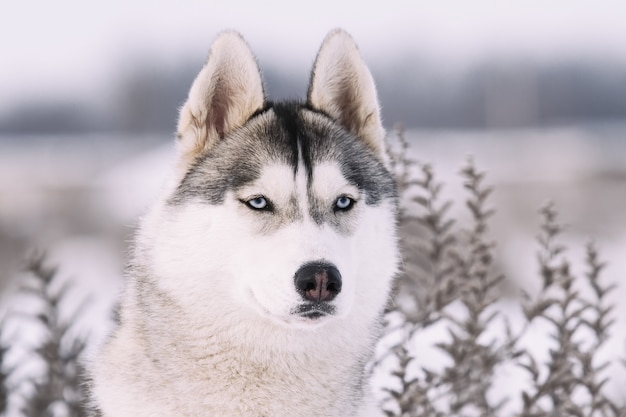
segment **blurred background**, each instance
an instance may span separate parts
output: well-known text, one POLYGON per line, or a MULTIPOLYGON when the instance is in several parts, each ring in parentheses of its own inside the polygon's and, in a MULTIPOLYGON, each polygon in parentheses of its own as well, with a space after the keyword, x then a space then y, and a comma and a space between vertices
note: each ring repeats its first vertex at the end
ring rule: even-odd
MULTIPOLYGON (((86 2, 75 0, 4 2, 0 10, 0 292, 10 294, 24 258, 35 249, 46 250, 64 273, 101 295, 103 315, 120 286, 126 250, 139 216, 155 195, 173 157, 176 116, 217 32, 231 27, 241 32, 257 55, 271 99, 304 97, 313 59, 325 34, 334 27, 343 27, 354 36, 376 80, 385 124, 391 130, 399 124, 405 127, 412 157, 433 164, 449 198, 462 201, 458 172, 469 154, 496 189, 492 203, 498 210, 491 227, 506 276, 532 291, 540 287, 534 253, 541 204, 552 199, 568 227, 566 237, 574 258, 583 258, 585 241, 596 240, 603 259, 609 262, 605 277, 622 285, 613 295, 616 301, 626 296, 626 5, 620 0, 592 2, 574 0, 438 2, 402 1, 368 2, 319 0, 312 2, 266 1, 128 1, 86 2)), ((624 356, 626 307, 614 312, 621 321, 610 357, 624 356)))

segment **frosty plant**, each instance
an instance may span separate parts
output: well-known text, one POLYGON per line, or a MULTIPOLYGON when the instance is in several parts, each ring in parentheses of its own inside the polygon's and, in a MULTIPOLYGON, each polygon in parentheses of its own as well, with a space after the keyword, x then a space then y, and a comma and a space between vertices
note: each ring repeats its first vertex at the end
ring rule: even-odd
POLYGON ((11 373, 6 363, 6 355, 8 348, 5 344, 3 331, 4 327, 4 319, 0 323, 0 415, 4 415, 6 413, 8 405, 8 400, 10 391, 9 378, 11 373))
POLYGON ((67 319, 62 318, 60 311, 67 298, 68 292, 72 285, 69 281, 59 287, 57 270, 46 266, 42 255, 31 259, 28 269, 29 277, 20 290, 38 304, 34 311, 26 313, 26 319, 36 320, 43 335, 42 340, 33 353, 35 358, 40 362, 42 370, 35 375, 29 375, 24 382, 26 395, 22 414, 27 417, 45 417, 49 416, 80 417, 87 415, 82 403, 85 399, 81 371, 80 358, 86 344, 86 339, 72 336, 71 329, 82 309, 77 309, 74 314, 67 319))
POLYGON ((492 189, 484 184, 484 174, 478 171, 470 160, 461 172, 468 195, 466 203, 471 219, 470 228, 454 231, 455 220, 448 215, 452 203, 440 200, 442 185, 435 180, 432 169, 429 165, 420 165, 396 155, 394 167, 401 172, 419 165, 421 175, 412 179, 405 176, 400 188, 404 190, 404 204, 410 208, 401 211, 401 225, 405 246, 404 274, 400 277, 396 315, 403 317, 389 319, 403 323, 401 330, 406 333, 393 348, 397 361, 393 375, 399 379, 400 389, 387 389, 390 399, 384 405, 388 416, 417 416, 462 415, 473 410, 483 416, 496 415, 501 405, 488 402, 487 393, 491 386, 494 370, 513 350, 513 341, 485 343, 480 336, 499 313, 490 308, 499 298, 498 286, 504 278, 494 268, 493 243, 487 238, 488 220, 494 211, 486 204, 492 189), (420 353, 411 351, 412 342, 422 330, 434 324, 446 326, 449 336, 448 340, 441 340, 436 347, 449 357, 452 365, 439 372, 429 369, 411 367, 412 356, 420 353), (460 303, 462 314, 449 306, 456 301, 460 303))
POLYGON ((550 335, 551 343, 547 365, 548 373, 542 372, 540 364, 526 351, 519 364, 528 371, 532 380, 532 388, 522 393, 523 403, 522 416, 533 416, 550 414, 580 416, 625 416, 626 408, 620 407, 603 395, 602 388, 608 380, 603 373, 610 363, 598 363, 596 353, 608 339, 610 328, 614 321, 609 317, 613 307, 607 303, 606 296, 616 285, 605 285, 600 278, 605 265, 600 261, 595 245, 587 245, 585 279, 578 279, 573 275, 570 262, 565 255, 566 248, 558 242, 563 227, 557 222, 557 213, 552 204, 541 209, 542 223, 538 240, 540 247, 538 258, 543 287, 539 296, 533 301, 527 295, 524 310, 528 321, 543 320, 550 324, 552 328, 550 335))
POLYGON ((512 415, 529 416, 625 416, 626 409, 610 401, 601 391, 608 380, 602 375, 609 363, 597 363, 595 352, 607 341, 612 322, 606 296, 614 287, 602 284, 601 273, 604 267, 593 244, 587 247, 587 273, 584 280, 574 277, 564 251, 557 241, 561 228, 556 221, 556 211, 552 205, 541 210, 543 220, 539 240, 539 266, 544 288, 536 300, 526 294, 521 299, 528 324, 538 319, 551 323, 553 331, 547 337, 554 341, 548 362, 541 363, 519 345, 530 326, 526 326, 515 335, 495 305, 501 298, 503 275, 498 271, 494 257, 495 243, 488 238, 488 222, 494 212, 487 202, 492 189, 484 184, 484 173, 477 170, 471 161, 460 171, 467 193, 465 204, 471 218, 460 231, 455 226, 460 223, 448 214, 452 203, 441 199, 442 184, 436 180, 431 166, 414 162, 406 156, 408 145, 400 129, 395 147, 390 150, 401 193, 400 228, 404 249, 403 273, 400 277, 395 302, 388 316, 388 333, 382 344, 389 348, 381 352, 375 365, 375 373, 391 368, 392 383, 382 389, 388 394, 382 405, 388 417, 459 416, 501 416, 508 397, 496 401, 489 395, 498 366, 514 363, 528 371, 532 381, 530 388, 521 393, 520 409, 512 415), (432 326, 444 326, 448 336, 434 344, 451 364, 437 370, 419 365, 415 359, 421 354, 412 345, 432 326), (496 326, 504 330, 503 337, 489 339, 487 330, 496 326), (592 296, 585 299, 576 285, 585 287, 592 296))

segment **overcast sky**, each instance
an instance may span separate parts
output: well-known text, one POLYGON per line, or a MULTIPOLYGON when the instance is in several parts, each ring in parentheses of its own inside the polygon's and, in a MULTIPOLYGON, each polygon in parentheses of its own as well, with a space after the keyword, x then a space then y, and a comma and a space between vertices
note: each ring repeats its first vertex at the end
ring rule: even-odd
POLYGON ((337 26, 344 27, 355 37, 368 61, 393 60, 406 55, 427 56, 447 64, 464 65, 488 54, 529 55, 538 59, 554 59, 584 53, 613 56, 626 60, 626 3, 622 0, 587 1, 571 0, 543 0, 399 1, 387 0, 375 2, 330 0, 294 1, 185 1, 113 0, 88 2, 81 0, 5 0, 0 8, 0 110, 25 97, 96 96, 101 93, 124 65, 132 65, 132 58, 138 55, 174 63, 194 57, 205 57, 215 33, 226 28, 234 28, 242 32, 261 59, 279 60, 282 67, 303 69, 311 64, 320 42, 328 30, 337 26))

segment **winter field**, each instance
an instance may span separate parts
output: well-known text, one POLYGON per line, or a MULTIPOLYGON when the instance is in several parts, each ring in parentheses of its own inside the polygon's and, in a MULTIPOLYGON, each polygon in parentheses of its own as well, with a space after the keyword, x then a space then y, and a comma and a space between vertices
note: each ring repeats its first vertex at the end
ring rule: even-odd
MULTIPOLYGON (((523 317, 513 294, 520 288, 534 296, 542 292, 537 256, 540 219, 539 208, 551 200, 559 214, 559 221, 568 225, 560 240, 568 249, 574 275, 584 275, 585 244, 590 240, 596 243, 601 261, 609 263, 600 279, 619 286, 606 297, 617 308, 609 314, 617 321, 610 329, 610 337, 595 357, 600 362, 611 361, 602 374, 610 379, 603 388, 608 396, 622 406, 626 400, 626 368, 622 362, 626 357, 626 175, 626 125, 595 126, 493 131, 408 131, 409 157, 432 165, 436 179, 444 184, 442 199, 454 202, 450 214, 460 219, 459 228, 469 219, 465 205, 465 193, 459 172, 470 155, 479 171, 486 171, 485 183, 495 188, 488 205, 497 211, 489 221, 488 235, 495 243, 495 265, 504 275, 508 290, 496 308, 506 316, 514 330, 523 328, 523 317)), ((46 251, 49 261, 59 266, 59 276, 76 283, 66 310, 71 312, 88 297, 88 303, 77 323, 77 334, 89 334, 92 347, 103 338, 111 322, 111 307, 121 287, 125 254, 137 220, 157 192, 174 156, 173 138, 94 136, 90 137, 0 137, 0 281, 3 313, 29 309, 15 294, 23 276, 24 261, 34 250, 46 251)), ((528 373, 514 366, 504 366, 497 370, 489 395, 494 403, 509 398, 499 415, 511 415, 520 408, 520 393, 528 384, 528 373)), ((434 344, 450 339, 446 329, 435 324, 420 332, 412 343, 416 366, 436 370, 450 365, 449 360, 434 344)), ((519 342, 541 362, 546 361, 551 341, 542 323, 532 323, 519 342)), ((25 345, 38 339, 36 327, 10 320, 2 336, 7 344, 25 345)), ((487 339, 502 337, 502 328, 495 325, 486 334, 487 339)), ((27 361, 22 350, 13 355, 12 361, 27 361)), ((381 376, 380 383, 384 385, 389 378, 381 376)))

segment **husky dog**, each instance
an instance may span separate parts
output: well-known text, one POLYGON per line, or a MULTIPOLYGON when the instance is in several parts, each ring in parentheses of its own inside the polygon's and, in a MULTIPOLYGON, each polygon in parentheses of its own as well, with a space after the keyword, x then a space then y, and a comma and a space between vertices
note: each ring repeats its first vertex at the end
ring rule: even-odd
POLYGON ((331 417, 366 416, 375 412, 364 371, 380 332, 380 321, 399 260, 396 236, 397 193, 389 168, 375 86, 352 38, 342 30, 333 30, 325 39, 314 64, 306 102, 268 102, 255 58, 240 34, 225 31, 213 43, 209 58, 192 85, 178 123, 178 161, 162 195, 141 223, 121 307, 119 326, 92 365, 93 399, 103 417, 196 417, 200 416, 331 417))

